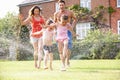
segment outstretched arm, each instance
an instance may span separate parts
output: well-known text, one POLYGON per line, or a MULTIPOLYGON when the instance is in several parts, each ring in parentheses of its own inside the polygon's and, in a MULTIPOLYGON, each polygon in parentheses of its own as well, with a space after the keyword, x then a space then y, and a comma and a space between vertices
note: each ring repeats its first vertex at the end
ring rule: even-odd
POLYGON ((19 16, 19 18, 21 25, 25 25, 29 23, 31 21, 31 17, 27 17, 24 21, 24 18, 21 13, 19 16))
POLYGON ((68 25, 68 29, 72 34, 74 37, 77 36, 73 29, 71 25, 68 25))

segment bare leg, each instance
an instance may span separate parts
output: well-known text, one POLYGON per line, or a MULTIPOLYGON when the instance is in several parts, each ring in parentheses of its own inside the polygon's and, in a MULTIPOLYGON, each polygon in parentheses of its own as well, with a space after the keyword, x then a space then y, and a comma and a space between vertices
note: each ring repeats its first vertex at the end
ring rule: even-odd
POLYGON ((49 54, 48 51, 44 50, 44 55, 45 53, 44 60, 44 69, 48 69, 47 65, 48 57, 49 54))
POLYGON ((66 62, 68 67, 70 67, 70 63, 69 59, 70 61, 71 50, 69 48, 67 54, 66 58, 66 62))
POLYGON ((63 56, 63 43, 62 42, 58 42, 58 49, 60 58, 62 62, 62 68, 61 69, 62 71, 65 70, 65 60, 63 56))
POLYGON ((65 60, 66 55, 67 57, 68 47, 68 40, 65 40, 64 43, 63 52, 63 56, 65 60))
POLYGON ((52 65, 53 57, 53 53, 49 53, 50 65, 50 70, 53 70, 52 65))
POLYGON ((38 54, 37 56, 38 52, 38 42, 34 42, 36 43, 33 43, 34 53, 34 60, 35 68, 37 68, 37 58, 38 54))
POLYGON ((42 42, 42 38, 40 38, 38 44, 38 66, 36 67, 40 68, 41 63, 42 59, 43 47, 42 42))

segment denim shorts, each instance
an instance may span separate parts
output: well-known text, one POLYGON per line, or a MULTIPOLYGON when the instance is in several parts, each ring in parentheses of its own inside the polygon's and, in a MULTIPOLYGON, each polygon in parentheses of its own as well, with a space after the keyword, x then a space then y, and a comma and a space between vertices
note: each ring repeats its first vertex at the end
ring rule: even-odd
POLYGON ((54 52, 53 51, 53 47, 51 46, 44 45, 43 48, 44 50, 49 52, 50 53, 54 52))

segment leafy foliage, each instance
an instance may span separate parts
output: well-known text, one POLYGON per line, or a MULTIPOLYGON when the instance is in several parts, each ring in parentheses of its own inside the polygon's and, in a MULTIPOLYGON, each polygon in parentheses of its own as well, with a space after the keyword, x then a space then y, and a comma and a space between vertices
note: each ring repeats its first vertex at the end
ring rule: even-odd
POLYGON ((118 41, 118 35, 112 33, 111 31, 103 32, 99 30, 94 30, 96 31, 90 31, 88 35, 85 39, 80 42, 80 45, 81 43, 84 47, 85 45, 87 49, 85 50, 89 50, 90 53, 89 56, 90 57, 94 59, 108 59, 111 58, 109 59, 115 58, 115 55, 116 57, 118 50, 119 52, 119 47, 118 49, 115 43, 115 41, 118 41))
MULTIPOLYGON (((14 13, 7 13, 7 15, 3 18, 0 19, 0 34, 1 38, 0 40, 0 44, 2 44, 2 46, 0 46, 0 50, 1 48, 3 53, 4 52, 7 53, 7 57, 9 57, 10 54, 9 49, 10 46, 14 46, 13 44, 15 44, 15 46, 14 52, 16 52, 15 54, 18 56, 16 56, 17 60, 21 55, 24 59, 27 58, 28 55, 31 55, 31 52, 27 51, 29 53, 23 56, 25 57, 22 56, 24 55, 20 54, 24 52, 25 54, 26 48, 23 49, 21 46, 19 46, 21 43, 21 42, 25 44, 23 45, 22 46, 30 45, 29 40, 29 32, 27 28, 28 27, 23 27, 21 28, 20 22, 17 15, 14 13), (3 44, 4 45, 7 44, 4 48, 3 44)), ((14 56, 16 55, 14 55, 12 55, 14 56)))
POLYGON ((71 10, 75 13, 75 14, 77 18, 78 22, 93 22, 94 26, 94 27, 98 29, 98 28, 109 27, 111 26, 108 25, 104 23, 107 21, 105 17, 106 16, 104 15, 109 13, 111 14, 116 11, 111 7, 105 7, 101 5, 97 7, 91 11, 89 9, 81 7, 80 6, 76 4, 77 5, 73 5, 67 8, 71 10))
POLYGON ((15 39, 17 32, 18 34, 18 32, 20 25, 18 18, 14 13, 8 13, 4 18, 0 19, 0 32, 2 35, 3 36, 9 38, 13 38, 14 37, 15 39))

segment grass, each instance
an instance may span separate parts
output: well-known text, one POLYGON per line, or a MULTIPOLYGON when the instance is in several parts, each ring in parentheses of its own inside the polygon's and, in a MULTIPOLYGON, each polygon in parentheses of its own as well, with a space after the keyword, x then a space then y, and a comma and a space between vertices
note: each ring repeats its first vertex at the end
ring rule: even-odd
MULTIPOLYGON (((35 69, 33 65, 34 65, 34 62, 32 61, 0 61, 0 80, 120 80, 120 60, 71 60, 71 67, 67 69, 68 70, 63 72, 59 70, 60 66, 60 61, 55 61, 53 62, 53 66, 54 70, 53 71, 47 70, 43 70, 43 68, 39 69, 35 69)), ((43 66, 43 61, 42 64, 43 66)))

